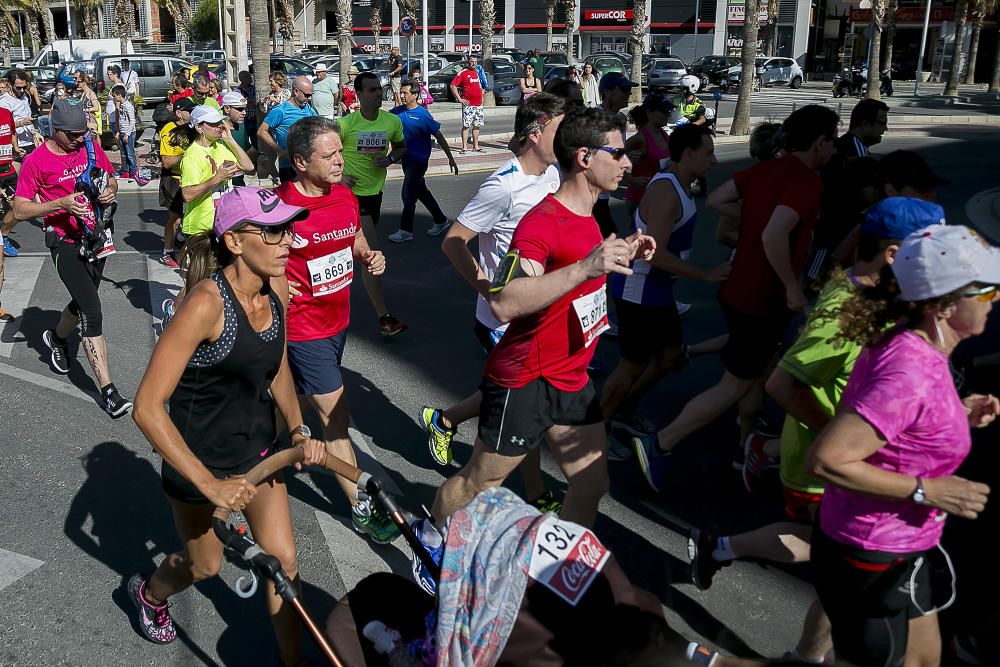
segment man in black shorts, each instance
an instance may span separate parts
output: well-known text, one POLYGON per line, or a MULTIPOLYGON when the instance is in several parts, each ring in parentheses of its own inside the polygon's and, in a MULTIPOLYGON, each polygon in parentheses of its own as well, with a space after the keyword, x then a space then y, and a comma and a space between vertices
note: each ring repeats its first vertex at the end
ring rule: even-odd
MULTIPOLYGON (((708 206, 725 215, 739 218, 739 239, 731 273, 718 293, 729 330, 729 338, 721 355, 726 372, 717 384, 689 401, 676 419, 654 435, 635 436, 632 441, 640 465, 650 487, 659 491, 661 467, 651 465, 654 459, 669 453, 682 439, 717 419, 721 414, 756 390, 763 391, 763 382, 775 358, 783 333, 794 314, 806 306, 806 297, 800 283, 818 214, 823 185, 816 171, 824 166, 833 154, 838 121, 835 111, 816 105, 807 105, 792 113, 783 123, 785 156, 760 162, 720 186, 709 196, 708 206)), ((756 415, 741 414, 742 427, 749 431, 756 415)))
MULTIPOLYGON (((81 220, 94 217, 93 207, 85 195, 74 192, 77 178, 88 170, 87 122, 81 107, 57 101, 50 112, 52 135, 23 162, 15 193, 14 212, 18 221, 42 217, 46 244, 50 251, 59 277, 69 292, 71 301, 62 312, 57 327, 43 332, 43 341, 51 351, 51 367, 59 374, 69 374, 70 362, 66 339, 79 324, 82 331, 83 346, 98 383, 102 407, 113 418, 121 417, 131 409, 132 403, 121 396, 110 377, 105 339, 103 335, 101 303, 98 292, 107 256, 115 251, 110 233, 104 234, 93 252, 83 253, 80 246, 89 245, 90 240, 81 220)), ((108 205, 115 201, 118 188, 112 165, 99 145, 91 142, 94 159, 93 165, 108 184, 100 193, 98 203, 108 205)))

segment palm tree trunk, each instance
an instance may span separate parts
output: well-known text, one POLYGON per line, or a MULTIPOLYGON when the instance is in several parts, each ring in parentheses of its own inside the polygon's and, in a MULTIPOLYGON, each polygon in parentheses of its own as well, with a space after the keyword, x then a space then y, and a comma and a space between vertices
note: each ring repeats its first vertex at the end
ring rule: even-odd
POLYGON ((884 40, 885 44, 884 56, 882 59, 882 69, 891 69, 892 65, 894 46, 894 41, 896 34, 896 22, 899 5, 899 0, 890 0, 885 19, 886 23, 885 36, 884 40))
POLYGON ((576 43, 574 37, 576 27, 575 22, 577 6, 577 0, 564 0, 565 4, 566 16, 565 29, 567 41, 567 57, 569 64, 576 61, 576 55, 575 51, 576 43))
MULTIPOLYGON (((494 0, 481 0, 480 7, 480 29, 482 50, 481 54, 484 71, 488 73, 493 73, 492 50, 492 38, 496 17, 496 12, 494 0)), ((494 92, 484 90, 483 101, 483 106, 495 106, 494 92)))
POLYGON ((556 0, 544 0, 544 5, 546 17, 546 51, 553 51, 553 26, 556 8, 556 0))
POLYGON ((872 4, 872 17, 871 21, 872 33, 870 48, 870 59, 868 65, 868 85, 867 98, 880 100, 880 66, 881 38, 886 9, 886 0, 875 0, 872 4))
POLYGON ((771 56, 775 55, 777 36, 778 4, 777 0, 768 0, 767 13, 768 30, 767 34, 766 53, 771 56))
POLYGON ((376 52, 377 53, 379 49, 380 39, 382 27, 381 0, 371 0, 369 21, 372 31, 376 52))
POLYGON ((994 59, 994 63, 992 69, 992 75, 989 87, 988 92, 996 94, 1000 93, 1000 39, 998 39, 994 59))
MULTIPOLYGON (((968 70, 964 82, 966 84, 975 84, 975 79, 976 61, 978 57, 978 50, 984 17, 981 11, 977 11, 972 30, 968 60, 968 70)), ((978 4, 976 10, 981 10, 981 4, 978 4)))
MULTIPOLYGON (((630 53, 632 57, 630 79, 634 82, 641 83, 642 57, 645 51, 643 40, 646 26, 645 5, 645 0, 633 0, 633 18, 629 41, 630 53)), ((642 89, 641 85, 632 89, 630 101, 637 102, 642 101, 642 89)))
MULTIPOLYGON (((338 53, 347 55, 351 53, 352 36, 352 9, 351 0, 335 0, 335 11, 337 30, 338 53)), ((351 63, 351 57, 340 57, 339 62, 339 83, 341 90, 349 78, 349 71, 351 63)))
POLYGON ((961 58, 963 50, 964 35, 967 19, 969 0, 957 0, 955 8, 955 33, 951 64, 946 86, 943 95, 947 97, 957 97, 961 70, 961 58))
MULTIPOLYGON (((271 23, 269 17, 268 0, 245 0, 250 20, 249 34, 251 50, 251 56, 255 61, 253 69, 253 80, 257 96, 256 116, 258 128, 264 119, 262 103, 270 91, 269 80, 270 27, 271 23)), ((275 162, 276 156, 265 149, 264 144, 260 141, 257 162, 257 176, 262 179, 272 176, 275 172, 275 162)))
POLYGON ((745 6, 744 33, 744 41, 741 53, 741 82, 732 125, 730 131, 731 135, 746 135, 750 134, 751 98, 754 79, 756 75, 756 55, 759 26, 759 10, 757 0, 747 0, 745 6))

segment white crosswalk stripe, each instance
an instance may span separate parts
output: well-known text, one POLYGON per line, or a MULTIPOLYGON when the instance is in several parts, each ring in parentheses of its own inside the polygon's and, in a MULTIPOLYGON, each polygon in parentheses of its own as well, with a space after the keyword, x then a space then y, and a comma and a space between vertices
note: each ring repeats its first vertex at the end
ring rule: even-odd
POLYGON ((4 589, 43 565, 43 561, 37 559, 0 548, 0 592, 4 589))
POLYGON ((31 296, 46 258, 40 256, 20 257, 14 258, 7 258, 4 263, 5 278, 0 299, 5 310, 17 319, 0 326, 0 356, 10 358, 15 342, 21 342, 25 339, 19 330, 21 325, 20 314, 28 307, 31 296))

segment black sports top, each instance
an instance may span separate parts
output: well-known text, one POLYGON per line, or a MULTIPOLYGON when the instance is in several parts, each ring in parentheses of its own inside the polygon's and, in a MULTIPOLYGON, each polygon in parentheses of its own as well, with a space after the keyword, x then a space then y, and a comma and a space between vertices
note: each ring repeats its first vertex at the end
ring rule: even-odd
POLYGON ((214 343, 203 342, 197 347, 169 401, 170 417, 190 449, 211 472, 245 472, 264 456, 276 437, 275 413, 269 386, 279 369, 286 340, 281 304, 273 292, 269 293, 272 321, 269 328, 261 332, 254 330, 222 271, 211 275, 218 288, 224 305, 224 326, 222 334, 214 343))

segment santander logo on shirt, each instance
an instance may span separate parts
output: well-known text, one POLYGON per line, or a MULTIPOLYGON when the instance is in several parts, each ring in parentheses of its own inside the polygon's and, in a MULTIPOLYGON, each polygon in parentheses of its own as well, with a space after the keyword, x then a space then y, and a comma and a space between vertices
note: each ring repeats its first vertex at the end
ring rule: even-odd
POLYGON ((305 237, 299 235, 295 233, 292 240, 291 247, 298 249, 305 248, 309 244, 309 240, 305 237))

